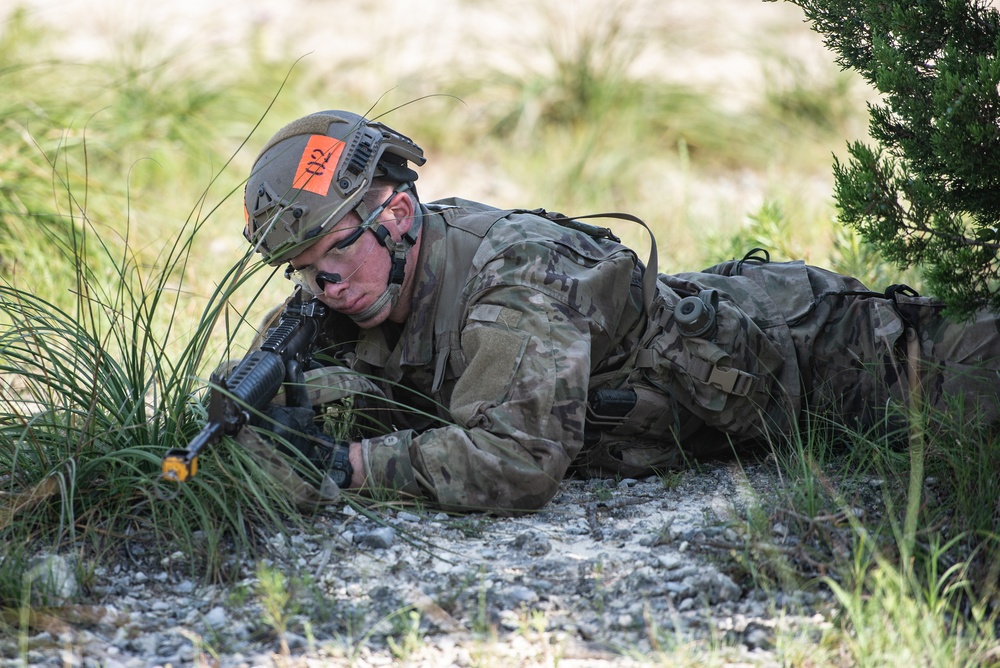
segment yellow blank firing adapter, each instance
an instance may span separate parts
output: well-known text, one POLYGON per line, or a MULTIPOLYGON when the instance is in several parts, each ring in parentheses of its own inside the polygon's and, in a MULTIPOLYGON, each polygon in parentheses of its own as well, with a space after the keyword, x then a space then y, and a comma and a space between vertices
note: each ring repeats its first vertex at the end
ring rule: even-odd
POLYGON ((197 456, 191 457, 188 449, 170 450, 162 461, 162 474, 165 479, 177 482, 185 482, 192 478, 196 475, 198 466, 198 460, 197 456))

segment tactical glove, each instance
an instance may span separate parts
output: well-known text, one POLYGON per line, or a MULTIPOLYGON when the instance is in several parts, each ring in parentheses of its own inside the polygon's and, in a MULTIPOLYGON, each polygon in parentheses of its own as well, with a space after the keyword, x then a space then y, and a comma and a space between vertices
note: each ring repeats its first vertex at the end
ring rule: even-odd
POLYGON ((315 412, 311 407, 291 406, 270 406, 267 411, 267 417, 261 420, 262 426, 268 429, 277 437, 276 444, 279 451, 291 457, 303 456, 308 460, 322 473, 326 474, 341 488, 349 485, 353 474, 353 470, 348 460, 349 444, 345 441, 336 442, 314 423, 315 412))

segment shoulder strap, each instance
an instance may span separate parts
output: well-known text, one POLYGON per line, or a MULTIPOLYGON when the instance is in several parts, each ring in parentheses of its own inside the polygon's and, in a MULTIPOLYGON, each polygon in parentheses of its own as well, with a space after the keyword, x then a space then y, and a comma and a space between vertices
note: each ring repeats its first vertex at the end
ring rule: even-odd
MULTIPOLYGON (((437 393, 443 382, 445 369, 452 357, 451 350, 460 350, 458 319, 461 315, 454 309, 469 276, 461 274, 471 268, 473 258, 490 228, 499 221, 516 211, 490 209, 462 214, 460 224, 453 224, 454 218, 448 212, 448 208, 441 208, 436 211, 444 215, 446 227, 446 251, 447 255, 434 315, 434 332, 436 352, 436 362, 432 390, 437 393)), ((454 368, 453 372, 458 376, 464 369, 454 368)))

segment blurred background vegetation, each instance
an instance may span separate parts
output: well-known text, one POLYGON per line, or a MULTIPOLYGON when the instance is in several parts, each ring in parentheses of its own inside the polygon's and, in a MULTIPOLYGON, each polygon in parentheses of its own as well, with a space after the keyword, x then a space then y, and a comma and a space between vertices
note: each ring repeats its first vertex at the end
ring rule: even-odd
MULTIPOLYGON (((243 256, 241 187, 258 148, 274 130, 295 117, 328 107, 367 112, 417 140, 429 157, 418 184, 424 200, 456 195, 501 206, 542 207, 571 214, 624 210, 646 219, 657 233, 662 270, 688 271, 765 246, 775 259, 803 259, 861 276, 875 284, 898 280, 864 245, 833 223, 831 157, 865 132, 867 88, 853 73, 839 71, 794 6, 717 0, 700 9, 681 2, 580 2, 570 16, 559 2, 515 2, 496 9, 476 0, 442 0, 409 10, 391 1, 358 3, 350 9, 331 2, 251 3, 171 3, 172 9, 126 8, 93 0, 7 7, 0 30, 0 273, 13 284, 62 305, 73 302, 76 257, 69 234, 111 247, 110 257, 134 259, 137 276, 164 268, 163 248, 199 227, 188 261, 173 267, 167 289, 183 290, 176 315, 196 323, 224 271, 243 256)), ((643 232, 618 223, 619 235, 644 252, 643 232)), ((281 297, 286 287, 275 280, 259 309, 281 297)), ((95 265, 94 276, 120 281, 120 271, 95 265)), ((254 290, 231 299, 251 300, 254 290)))

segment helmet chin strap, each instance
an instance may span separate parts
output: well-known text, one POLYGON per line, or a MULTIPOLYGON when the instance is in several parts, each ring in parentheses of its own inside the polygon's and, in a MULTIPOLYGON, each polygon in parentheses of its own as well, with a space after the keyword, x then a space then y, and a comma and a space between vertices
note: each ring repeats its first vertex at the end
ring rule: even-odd
MULTIPOLYGON (((381 224, 373 232, 380 245, 387 249, 391 258, 391 264, 388 283, 386 289, 375 302, 362 312, 348 316, 356 323, 364 323, 380 314, 388 305, 391 311, 398 303, 405 274, 406 258, 410 250, 415 244, 420 225, 420 215, 415 215, 410 229, 404 233, 399 241, 392 239, 387 228, 381 224)), ((395 192, 401 192, 409 188, 411 184, 402 184, 395 192)))
POLYGON ((386 289, 378 299, 370 306, 360 313, 349 315, 352 321, 360 324, 368 321, 377 316, 389 304, 392 311, 398 302, 401 286, 397 284, 389 284, 386 289))

